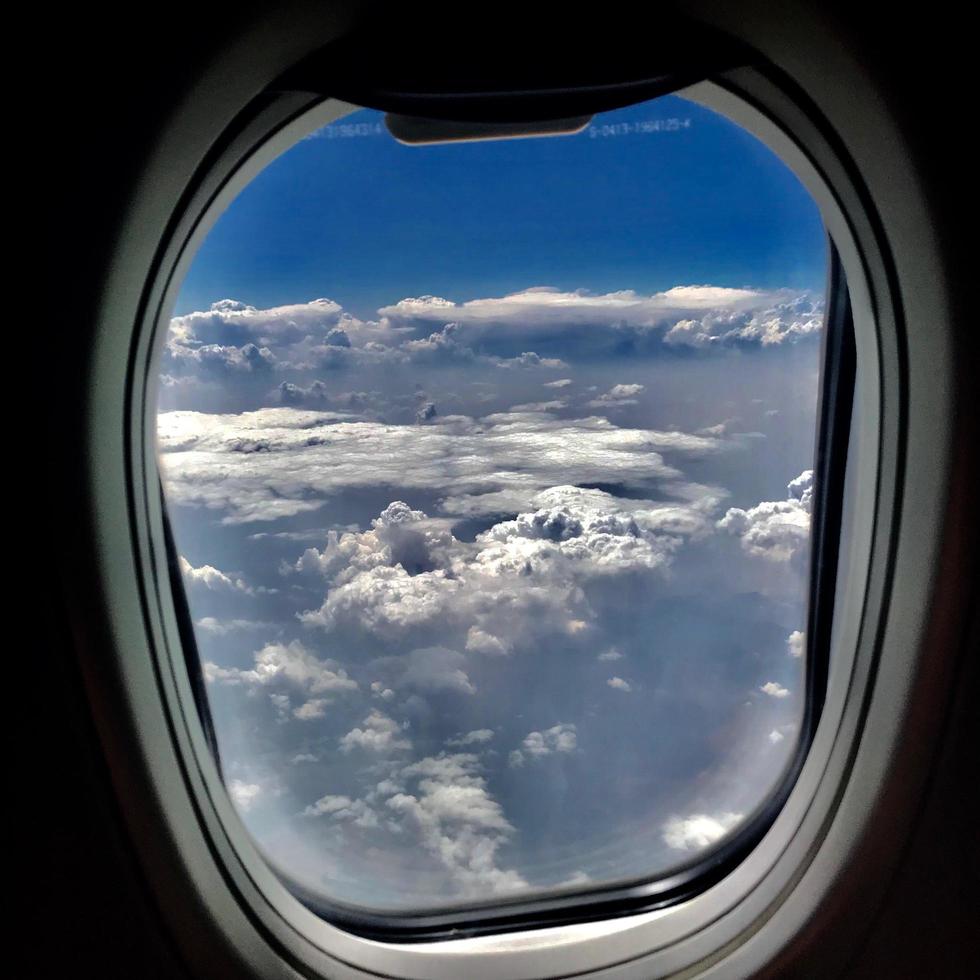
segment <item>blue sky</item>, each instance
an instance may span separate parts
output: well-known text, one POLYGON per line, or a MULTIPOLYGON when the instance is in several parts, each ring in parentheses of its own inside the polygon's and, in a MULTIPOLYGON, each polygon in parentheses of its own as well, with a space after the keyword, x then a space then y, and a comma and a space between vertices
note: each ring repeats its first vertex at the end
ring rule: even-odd
POLYGON ((826 259, 825 236, 814 204, 773 154, 732 124, 677 97, 603 116, 578 136, 420 148, 400 147, 364 112, 296 145, 252 182, 220 220, 192 265, 161 353, 158 428, 161 468, 227 782, 241 818, 275 866, 332 900, 377 909, 428 909, 660 875, 726 837, 765 800, 793 752, 802 711, 810 509, 826 259))
POLYGON ((331 127, 335 138, 306 139, 266 169, 244 191, 210 234, 183 286, 177 313, 206 308, 220 293, 262 308, 328 295, 359 316, 368 316, 392 297, 429 293, 457 300, 471 299, 485 289, 492 296, 543 283, 569 290, 586 284, 597 293, 626 288, 652 292, 681 283, 823 289, 824 261, 821 221, 809 196, 791 172, 761 143, 717 114, 675 96, 601 115, 584 133, 558 138, 406 148, 382 133, 350 138, 339 136, 340 124, 379 123, 383 114, 365 109, 331 127), (602 136, 612 127, 679 120, 680 129, 602 136))

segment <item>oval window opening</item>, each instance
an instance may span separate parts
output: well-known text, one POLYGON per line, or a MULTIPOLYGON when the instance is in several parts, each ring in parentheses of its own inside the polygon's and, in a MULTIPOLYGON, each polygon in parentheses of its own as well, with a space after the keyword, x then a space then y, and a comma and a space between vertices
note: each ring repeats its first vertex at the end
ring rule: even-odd
POLYGON ((313 133, 271 164, 229 205, 198 252, 182 287, 160 362, 157 429, 163 489, 221 772, 241 820, 273 869, 313 906, 339 918, 473 915, 472 911, 617 894, 700 867, 768 808, 799 760, 813 720, 807 652, 815 457, 822 391, 828 245, 816 205, 789 169, 754 137, 714 112, 672 95, 597 116, 578 129, 532 138, 407 145, 393 138, 381 113, 361 109, 313 133))

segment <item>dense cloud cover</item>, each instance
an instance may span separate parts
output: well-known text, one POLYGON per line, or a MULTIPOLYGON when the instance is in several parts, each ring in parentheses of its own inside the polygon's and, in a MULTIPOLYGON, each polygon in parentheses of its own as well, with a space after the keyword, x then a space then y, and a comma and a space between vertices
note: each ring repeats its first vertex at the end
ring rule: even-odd
POLYGON ((655 876, 695 859, 741 827, 783 775, 800 734, 806 671, 806 603, 821 322, 827 238, 813 202, 781 162, 736 126, 682 99, 669 97, 616 111, 577 136, 407 148, 388 137, 380 114, 366 110, 283 153, 232 202, 195 257, 159 355, 157 436, 162 477, 226 785, 241 820, 277 869, 324 898, 378 910, 423 910, 655 876))
MULTIPOLYGON (((210 309, 173 319, 160 366, 163 390, 241 383, 246 374, 259 384, 277 383, 282 404, 329 403, 332 399, 321 381, 307 388, 283 378, 292 372, 329 372, 447 364, 552 372, 573 364, 632 354, 661 357, 714 348, 749 349, 799 343, 813 338, 822 328, 822 300, 806 292, 742 289, 698 285, 677 287, 647 296, 628 290, 600 295, 541 286, 498 297, 475 299, 459 304, 435 296, 407 298, 378 310, 378 319, 359 319, 328 298, 261 310, 229 298, 213 303, 210 309)), ((628 384, 614 387, 596 400, 624 401, 643 388, 628 384)))
POLYGON ((172 321, 161 366, 160 459, 231 798, 268 855, 290 875, 334 898, 381 908, 424 907, 659 873, 730 834, 777 780, 794 745, 800 719, 820 302, 784 291, 681 286, 652 295, 535 289, 458 303, 429 296, 402 300, 361 321, 327 299, 263 310, 227 299, 172 321))

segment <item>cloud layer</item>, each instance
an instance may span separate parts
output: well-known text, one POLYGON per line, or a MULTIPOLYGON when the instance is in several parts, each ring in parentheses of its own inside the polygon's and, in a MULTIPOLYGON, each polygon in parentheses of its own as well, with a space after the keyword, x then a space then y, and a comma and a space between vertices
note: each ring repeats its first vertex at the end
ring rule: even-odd
POLYGON ((711 499, 713 491, 684 482, 681 471, 666 462, 663 456, 699 457, 725 451, 726 443, 719 438, 674 431, 619 427, 599 416, 564 421, 539 412, 495 414, 479 419, 459 415, 434 419, 424 426, 386 425, 336 413, 281 407, 233 415, 219 415, 179 411, 162 413, 158 421, 158 437, 169 493, 175 503, 220 510, 226 523, 272 520, 319 508, 329 497, 370 484, 444 494, 441 506, 445 513, 464 516, 522 510, 541 492, 561 484, 587 483, 597 478, 630 484, 658 484, 682 498, 711 499))
POLYGON ((158 414, 160 459, 176 537, 188 558, 181 561, 231 797, 263 848, 314 886, 367 905, 419 908, 668 869, 733 832, 777 778, 794 743, 804 667, 805 577, 812 490, 810 470, 779 488, 806 464, 812 439, 808 375, 766 382, 816 357, 820 303, 789 291, 682 286, 659 293, 563 291, 542 287, 462 303, 426 296, 385 306, 374 319, 359 319, 328 298, 264 310, 230 300, 174 320, 163 359, 162 399, 177 409, 158 414))
MULTIPOLYGON (((171 322, 162 363, 164 387, 190 382, 225 383, 244 375, 362 368, 381 365, 442 364, 480 364, 504 368, 558 370, 571 361, 629 351, 652 356, 678 349, 699 350, 739 347, 770 347, 796 343, 816 336, 822 328, 822 302, 812 294, 780 290, 735 289, 706 285, 682 285, 651 295, 628 290, 599 294, 538 286, 502 296, 473 299, 460 303, 433 296, 406 298, 380 309, 376 320, 359 319, 328 298, 262 310, 233 299, 217 301, 210 309, 176 317, 171 322), (566 353, 560 358, 549 353, 558 342, 566 353)), ((281 389, 285 400, 301 395, 303 387, 281 389)))

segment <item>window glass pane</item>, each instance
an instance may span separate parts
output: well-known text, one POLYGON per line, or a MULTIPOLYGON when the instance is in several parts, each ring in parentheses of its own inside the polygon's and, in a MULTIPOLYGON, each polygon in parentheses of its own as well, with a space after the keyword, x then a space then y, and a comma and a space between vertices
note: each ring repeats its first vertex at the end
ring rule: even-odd
POLYGON ((578 135, 419 147, 397 144, 375 111, 358 111, 303 140, 254 179, 222 217, 198 253, 179 299, 162 354, 158 425, 161 468, 227 786, 245 824, 273 865, 325 899, 382 911, 427 909, 656 876, 687 862, 731 833, 766 800, 795 750, 802 715, 811 482, 819 377, 827 242, 815 205, 783 163, 733 123, 675 96, 599 116, 578 135))

